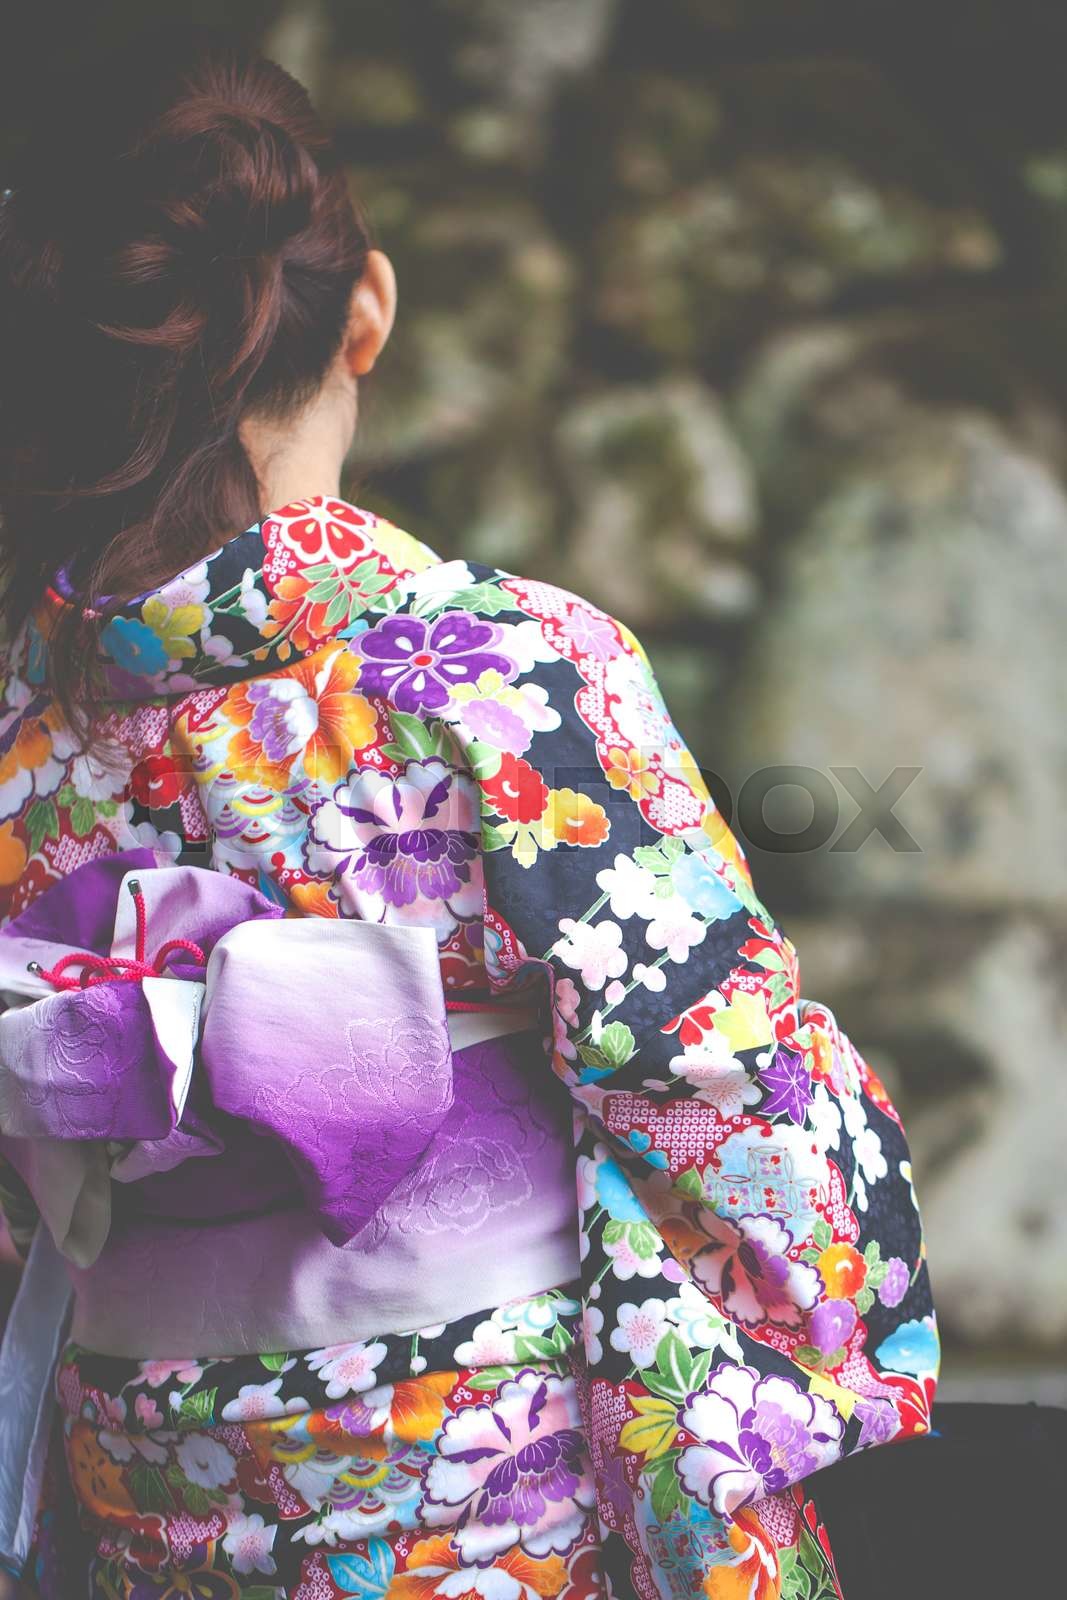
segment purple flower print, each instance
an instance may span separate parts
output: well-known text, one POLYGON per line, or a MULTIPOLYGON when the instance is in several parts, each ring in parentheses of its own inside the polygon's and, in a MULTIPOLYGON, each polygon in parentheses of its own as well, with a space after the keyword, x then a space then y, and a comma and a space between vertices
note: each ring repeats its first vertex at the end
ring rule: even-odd
POLYGON ((693 1256, 691 1265, 695 1282, 720 1301, 725 1312, 746 1327, 757 1327, 767 1323, 798 1329, 816 1302, 820 1285, 818 1273, 806 1263, 793 1261, 787 1253, 793 1243, 790 1235, 778 1220, 762 1213, 730 1219, 709 1211, 701 1214, 697 1223, 710 1242, 693 1256))
POLYGON ((461 922, 482 912, 483 895, 478 848, 478 801, 473 782, 439 757, 407 762, 403 775, 395 779, 372 769, 337 785, 332 797, 319 806, 312 815, 304 852, 309 871, 333 879, 343 913, 376 921, 412 923, 434 927, 443 939, 461 922))
POLYGON ((854 1415, 861 1423, 861 1429, 856 1448, 861 1449, 889 1442, 901 1430, 901 1422, 892 1404, 886 1399, 865 1397, 858 1400, 854 1409, 854 1415))
POLYGON ((483 1563, 518 1542, 531 1557, 566 1552, 579 1534, 595 1496, 581 1429, 581 1418, 573 1380, 527 1370, 504 1382, 488 1403, 467 1406, 445 1421, 437 1453, 426 1471, 421 1514, 427 1526, 447 1528, 464 1561, 483 1563))
POLYGON ((430 622, 416 616, 392 616, 353 639, 350 648, 364 661, 358 685, 363 692, 384 696, 402 713, 438 712, 449 703, 458 684, 475 684, 483 672, 494 669, 508 682, 517 674, 517 664, 495 650, 504 635, 499 625, 457 610, 430 622))
POLYGON ((532 741, 531 731, 516 712, 494 700, 488 698, 467 703, 463 709, 463 722, 475 738, 499 750, 522 756, 532 741))
POLYGON ((857 1314, 853 1304, 848 1300, 832 1299, 821 1302, 812 1312, 809 1327, 811 1343, 824 1355, 833 1354, 845 1344, 856 1326, 857 1314))
POLYGON ((289 761, 303 748, 314 733, 318 722, 318 707, 300 684, 294 681, 267 678, 248 684, 246 697, 253 710, 249 730, 251 737, 261 746, 266 760, 272 764, 281 765, 289 761))
POLYGON ((724 1365, 716 1369, 703 1392, 695 1396, 679 1417, 683 1426, 701 1442, 683 1449, 676 1467, 687 1490, 721 1516, 733 1516, 742 1505, 779 1492, 838 1458, 844 1425, 840 1415, 826 1399, 803 1391, 793 1380, 776 1374, 763 1377, 753 1367, 724 1365))
POLYGON ((886 1262, 885 1276, 877 1291, 879 1300, 888 1308, 894 1308, 899 1305, 907 1293, 910 1285, 910 1273, 906 1262, 898 1257, 890 1257, 886 1262))
POLYGON ((802 1052, 794 1050, 783 1044, 779 1044, 772 1062, 758 1073, 758 1080, 769 1092, 769 1097, 759 1109, 764 1117, 784 1112, 794 1124, 802 1125, 813 1099, 811 1074, 805 1066, 802 1052))

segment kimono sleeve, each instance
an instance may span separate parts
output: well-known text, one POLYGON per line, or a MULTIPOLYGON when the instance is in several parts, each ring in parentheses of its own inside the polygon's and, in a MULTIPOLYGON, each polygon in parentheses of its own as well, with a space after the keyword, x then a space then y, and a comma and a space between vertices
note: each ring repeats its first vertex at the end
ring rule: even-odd
MULTIPOLYGON (((908 1151, 899 1118, 880 1081, 824 1006, 804 999, 794 947, 758 898, 741 851, 709 797, 695 762, 672 723, 643 649, 627 628, 562 590, 504 578, 516 612, 496 612, 502 650, 516 658, 512 689, 536 702, 539 723, 522 753, 473 749, 481 786, 489 968, 505 977, 529 961, 547 963, 553 978, 554 1065, 580 1109, 579 1191, 584 1205, 585 1263, 604 1325, 600 1370, 664 1394, 663 1348, 636 1346, 626 1331, 636 1303, 649 1294, 678 1337, 713 1350, 756 1376, 772 1374, 835 1395, 834 1450, 811 1456, 810 1470, 855 1445, 926 1427, 937 1367, 937 1342, 908 1151), (617 1279, 622 1299, 610 1329, 607 1288, 617 1279)), ((686 1381, 709 1371, 703 1357, 686 1381)))

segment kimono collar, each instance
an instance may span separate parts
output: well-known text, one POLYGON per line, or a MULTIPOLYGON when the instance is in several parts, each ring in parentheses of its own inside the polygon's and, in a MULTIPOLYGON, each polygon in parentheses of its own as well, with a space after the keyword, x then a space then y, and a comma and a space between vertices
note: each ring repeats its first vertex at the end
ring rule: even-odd
MULTIPOLYGON (((100 641, 106 687, 114 699, 127 702, 181 694, 268 673, 337 639, 347 639, 364 628, 363 613, 438 560, 428 548, 390 523, 335 496, 319 495, 281 507, 155 590, 128 601, 102 631, 100 641)), ((48 594, 27 642, 27 656, 39 650, 56 614, 68 603, 58 583, 48 594)))

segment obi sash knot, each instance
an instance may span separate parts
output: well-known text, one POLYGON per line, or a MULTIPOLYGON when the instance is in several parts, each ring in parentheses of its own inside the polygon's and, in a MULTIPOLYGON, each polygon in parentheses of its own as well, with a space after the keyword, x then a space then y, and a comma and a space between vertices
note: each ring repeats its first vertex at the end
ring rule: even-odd
POLYGON ((299 1196, 331 1242, 343 1246, 370 1219, 426 1149, 452 1104, 452 1061, 435 937, 431 930, 283 916, 281 908, 239 879, 197 867, 157 868, 148 852, 128 852, 74 871, 0 932, 0 988, 9 1007, 0 1017, 0 1144, 29 1187, 59 1248, 79 1267, 91 1266, 109 1235, 114 1184, 140 1185, 146 1212, 175 1216, 224 1215, 252 1195, 257 1208, 299 1196))

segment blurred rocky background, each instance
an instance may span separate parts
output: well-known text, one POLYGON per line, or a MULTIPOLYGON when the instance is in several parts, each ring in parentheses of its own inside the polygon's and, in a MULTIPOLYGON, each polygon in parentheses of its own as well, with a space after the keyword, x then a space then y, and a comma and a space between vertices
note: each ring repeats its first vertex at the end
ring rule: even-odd
MULTIPOLYGON (((567 583, 626 619, 646 640, 679 723, 726 803, 752 774, 780 764, 822 775, 769 793, 764 814, 777 839, 739 822, 761 889, 802 949, 806 992, 826 999, 889 1082, 910 1128, 954 1393, 1067 1400, 1067 1068, 1065 1057, 1067 698, 1067 11, 1032 0, 884 4, 809 0, 294 0, 290 4, 213 3, 200 13, 245 27, 307 84, 345 152, 354 191, 398 269, 402 307, 395 340, 369 388, 349 492, 443 550, 567 583), (904 835, 843 836, 864 798, 902 768, 920 769, 895 806, 904 835), (814 848, 787 848, 813 815, 805 785, 820 784, 814 848)), ((102 0, 56 30, 49 5, 34 9, 42 53, 145 22, 146 6, 102 0)), ((29 88, 7 50, 0 121, 10 134, 29 88)), ((198 7, 178 1, 146 10, 190 16, 198 7)))

